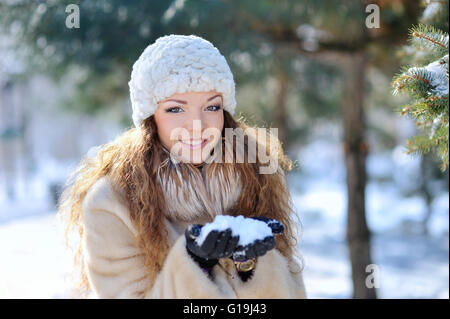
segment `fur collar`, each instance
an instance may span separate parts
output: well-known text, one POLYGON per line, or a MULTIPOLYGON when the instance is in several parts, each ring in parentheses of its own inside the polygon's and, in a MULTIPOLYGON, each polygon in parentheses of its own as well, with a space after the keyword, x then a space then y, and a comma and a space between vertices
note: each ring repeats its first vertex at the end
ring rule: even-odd
POLYGON ((166 157, 162 162, 158 170, 158 177, 164 193, 166 205, 166 217, 170 220, 184 221, 186 222, 201 218, 213 220, 216 215, 221 214, 227 214, 237 203, 240 197, 242 189, 242 184, 241 179, 231 163, 215 163, 214 160, 209 163, 204 163, 202 167, 196 167, 194 164, 178 162, 174 159, 168 150, 164 148, 166 157))

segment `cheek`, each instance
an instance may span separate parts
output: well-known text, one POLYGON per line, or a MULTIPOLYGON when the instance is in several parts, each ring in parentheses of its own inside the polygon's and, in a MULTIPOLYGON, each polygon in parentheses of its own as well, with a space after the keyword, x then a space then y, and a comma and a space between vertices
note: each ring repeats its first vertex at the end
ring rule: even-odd
POLYGON ((221 132, 224 126, 224 121, 223 112, 221 112, 221 113, 211 117, 208 121, 208 127, 212 127, 217 129, 221 132))
POLYGON ((216 116, 208 118, 206 125, 207 130, 203 133, 205 134, 204 138, 212 138, 215 144, 216 143, 218 142, 221 136, 223 129, 224 125, 224 121, 223 114, 219 115, 221 116, 216 116))
POLYGON ((157 131, 159 138, 164 145, 164 146, 169 147, 175 143, 176 142, 171 140, 171 134, 174 129, 179 126, 177 122, 172 118, 159 114, 159 116, 154 118, 157 126, 157 131))
POLYGON ((161 129, 161 134, 160 139, 163 140, 166 145, 170 147, 177 143, 179 138, 182 136, 178 125, 170 126, 171 125, 166 125, 162 131, 161 129), (173 136, 173 139, 171 139, 171 136, 173 136))

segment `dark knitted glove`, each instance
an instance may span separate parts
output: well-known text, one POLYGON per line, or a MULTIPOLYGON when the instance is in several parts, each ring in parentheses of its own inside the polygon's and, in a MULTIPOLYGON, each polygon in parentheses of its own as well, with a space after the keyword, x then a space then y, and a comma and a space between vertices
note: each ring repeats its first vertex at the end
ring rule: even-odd
POLYGON ((276 220, 263 217, 251 217, 251 218, 265 222, 272 230, 272 236, 268 236, 261 239, 257 239, 251 243, 244 246, 240 245, 237 246, 231 258, 236 261, 244 261, 251 258, 254 258, 265 255, 268 251, 276 247, 276 243, 275 239, 273 235, 279 235, 284 231, 284 227, 282 223, 276 220))
POLYGON ((206 269, 211 268, 216 264, 220 258, 230 257, 238 244, 239 238, 238 236, 232 236, 231 228, 223 231, 213 230, 208 233, 200 247, 195 240, 199 236, 203 225, 195 224, 190 226, 185 230, 186 244, 186 248, 188 252, 201 267, 206 269))

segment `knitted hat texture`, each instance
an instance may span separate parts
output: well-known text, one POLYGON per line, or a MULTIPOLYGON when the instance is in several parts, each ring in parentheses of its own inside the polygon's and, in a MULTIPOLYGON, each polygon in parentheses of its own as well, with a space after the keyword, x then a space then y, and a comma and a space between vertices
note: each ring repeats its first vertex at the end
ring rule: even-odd
POLYGON ((129 87, 133 113, 132 116, 135 127, 139 127, 141 123, 155 112, 158 102, 176 93, 195 92, 204 92, 215 90, 223 95, 223 108, 233 115, 236 106, 234 78, 225 58, 212 43, 196 35, 177 35, 171 34, 159 38, 145 49, 133 66, 129 87))

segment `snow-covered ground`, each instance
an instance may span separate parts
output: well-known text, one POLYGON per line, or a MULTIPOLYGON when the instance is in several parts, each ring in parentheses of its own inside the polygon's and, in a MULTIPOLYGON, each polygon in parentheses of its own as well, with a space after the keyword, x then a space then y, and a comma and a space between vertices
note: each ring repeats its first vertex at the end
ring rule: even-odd
MULTIPOLYGON (((403 157, 395 151, 390 154, 379 154, 368 158, 368 170, 371 177, 383 175, 392 176, 392 180, 382 183, 370 178, 367 188, 367 214, 369 226, 373 232, 372 243, 373 264, 377 265, 380 285, 378 292, 379 298, 449 298, 449 214, 448 193, 443 189, 435 198, 432 205, 434 211, 430 223, 430 234, 427 238, 417 231, 424 214, 424 200, 417 196, 404 197, 400 191, 400 183, 408 184, 407 173, 418 166, 412 157, 403 157)), ((352 289, 350 267, 345 239, 345 217, 346 207, 345 178, 339 149, 325 142, 318 141, 305 148, 299 155, 299 162, 303 171, 289 174, 288 179, 293 199, 302 223, 302 237, 298 246, 304 259, 305 267, 304 277, 308 295, 312 298, 350 298, 352 289)), ((72 280, 71 281, 72 257, 64 250, 62 230, 57 222, 55 209, 52 205, 45 182, 46 178, 41 175, 31 180, 29 186, 19 186, 18 198, 13 202, 6 200, 6 196, 0 194, 0 250, 2 254, 0 265, 0 298, 71 298, 72 280)), ((54 166, 51 171, 58 170, 54 166)))
MULTIPOLYGON (((382 298, 449 298, 449 290, 448 194, 443 194, 435 200, 435 215, 431 221, 440 232, 433 232, 428 236, 421 235, 417 230, 418 223, 411 223, 411 219, 419 217, 417 212, 421 207, 420 200, 395 198, 389 189, 368 186, 368 222, 373 232, 372 241, 372 263, 377 265, 379 285, 378 296, 382 298), (370 205, 374 198, 384 198, 385 206, 391 208, 383 214, 383 209, 377 210, 375 205, 370 205), (384 221, 377 224, 379 220, 384 221)), ((345 236, 345 190, 343 185, 334 185, 329 183, 311 187, 306 194, 294 194, 294 200, 301 217, 303 233, 302 238, 298 246, 305 263, 305 282, 310 298, 351 298, 352 291, 351 272, 345 236)))
MULTIPOLYGON (((372 232, 372 261, 377 271, 379 287, 377 293, 379 298, 449 298, 449 193, 443 186, 437 184, 435 197, 432 203, 433 214, 429 222, 429 236, 422 235, 421 230, 426 207, 424 199, 419 196, 404 197, 401 190, 409 188, 419 173, 419 159, 404 154, 399 146, 391 152, 368 155, 367 164, 369 180, 366 190, 366 210, 368 226, 372 232)), ((310 298, 352 298, 351 270, 345 236, 346 218, 346 189, 341 147, 328 140, 317 140, 302 151, 298 157, 302 173, 287 175, 296 210, 301 219, 303 234, 298 246, 305 263, 305 282, 310 298)), ((375 274, 372 268, 367 275, 375 274)))
POLYGON ((70 279, 72 258, 64 249, 61 232, 58 228, 54 211, 37 213, 36 216, 21 218, 0 224, 0 249, 3 253, 0 265, 0 298, 70 298, 71 283, 70 279))

